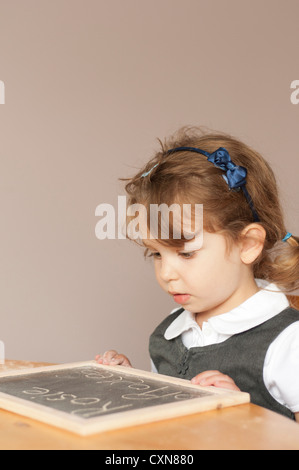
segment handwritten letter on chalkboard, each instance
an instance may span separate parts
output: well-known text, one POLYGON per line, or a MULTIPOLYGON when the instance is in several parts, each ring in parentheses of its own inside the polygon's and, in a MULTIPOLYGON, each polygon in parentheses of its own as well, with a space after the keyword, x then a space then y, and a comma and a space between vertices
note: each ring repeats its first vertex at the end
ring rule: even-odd
POLYGON ((0 374, 0 407, 83 435, 87 435, 97 432, 164 419, 207 410, 249 402, 249 397, 246 393, 226 391, 210 387, 206 388, 192 385, 187 381, 117 366, 111 367, 99 365, 94 362, 80 363, 46 367, 0 374))

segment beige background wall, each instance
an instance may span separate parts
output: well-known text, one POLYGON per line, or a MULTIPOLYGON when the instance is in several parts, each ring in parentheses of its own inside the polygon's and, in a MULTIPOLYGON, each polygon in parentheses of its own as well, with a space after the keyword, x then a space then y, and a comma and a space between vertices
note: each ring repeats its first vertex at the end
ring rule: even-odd
POLYGON ((129 176, 149 158, 156 147, 156 138, 165 136, 185 124, 203 125, 232 133, 260 150, 271 163, 278 176, 289 229, 299 235, 298 184, 299 105, 291 104, 291 81, 299 79, 298 58, 299 31, 298 26, 299 0, 0 0, 0 78, 5 84, 6 105, 0 105, 0 208, 1 220, 0 243, 0 338, 6 344, 6 356, 10 358, 58 362, 85 360, 111 347, 126 353, 137 367, 148 369, 147 341, 152 328, 175 306, 156 284, 150 263, 144 261, 142 252, 125 240, 98 240, 95 236, 95 208, 101 203, 116 204, 117 196, 123 193, 118 177, 129 176))

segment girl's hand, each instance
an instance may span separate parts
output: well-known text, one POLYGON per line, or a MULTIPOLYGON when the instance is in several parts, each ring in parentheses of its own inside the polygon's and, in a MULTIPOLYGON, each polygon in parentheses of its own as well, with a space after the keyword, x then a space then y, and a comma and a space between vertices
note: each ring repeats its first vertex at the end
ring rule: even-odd
POLYGON ((108 350, 110 351, 106 351, 102 356, 101 354, 96 356, 95 359, 99 364, 108 365, 120 365, 126 367, 131 367, 132 369, 132 366, 129 360, 126 356, 122 354, 118 354, 118 352, 114 350, 108 350))
POLYGON ((203 386, 213 386, 227 389, 236 391, 240 391, 240 390, 232 379, 228 376, 223 374, 218 371, 206 371, 201 373, 194 377, 191 381, 192 384, 203 386))

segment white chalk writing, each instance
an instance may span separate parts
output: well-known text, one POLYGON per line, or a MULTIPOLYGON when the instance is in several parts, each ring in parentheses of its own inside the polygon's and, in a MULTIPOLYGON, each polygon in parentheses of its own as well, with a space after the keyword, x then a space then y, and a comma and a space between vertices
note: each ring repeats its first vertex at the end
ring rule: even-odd
POLYGON ((116 412, 190 399, 208 395, 211 393, 178 386, 170 383, 158 381, 149 378, 123 373, 89 367, 73 369, 69 376, 60 371, 53 375, 40 375, 41 383, 33 375, 31 382, 27 381, 28 387, 24 391, 23 387, 15 391, 16 395, 20 394, 28 400, 40 405, 45 405, 82 418, 87 419, 116 412))

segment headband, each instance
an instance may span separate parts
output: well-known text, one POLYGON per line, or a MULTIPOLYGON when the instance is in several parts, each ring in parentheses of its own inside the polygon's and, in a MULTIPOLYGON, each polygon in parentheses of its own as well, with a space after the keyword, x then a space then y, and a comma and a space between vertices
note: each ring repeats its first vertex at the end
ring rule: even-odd
MULTIPOLYGON (((189 151, 198 153, 206 156, 208 161, 214 164, 214 166, 226 172, 226 175, 222 175, 229 187, 229 189, 238 190, 242 189, 243 192, 252 212, 255 222, 260 222, 259 217, 254 207, 252 199, 245 186, 246 184, 247 169, 241 166, 234 164, 231 160, 229 153, 225 148, 221 147, 213 153, 209 153, 200 149, 193 147, 180 147, 168 150, 167 154, 183 151, 189 151)), ((149 175, 159 164, 157 163, 148 171, 143 173, 141 176, 143 178, 149 175)), ((288 232, 282 240, 284 243, 291 239, 293 240, 292 233, 288 232)))
MULTIPOLYGON (((223 170, 226 174, 222 176, 228 185, 230 190, 242 190, 252 212, 255 222, 259 222, 260 220, 256 210, 255 209, 252 199, 246 188, 246 183, 247 169, 241 166, 234 164, 231 159, 229 153, 225 148, 221 147, 213 153, 209 153, 203 150, 193 147, 179 147, 167 151, 167 154, 183 151, 189 151, 198 153, 206 156, 208 161, 214 164, 214 166, 223 170)), ((142 174, 142 177, 147 177, 158 164, 157 164, 148 171, 142 174)))

